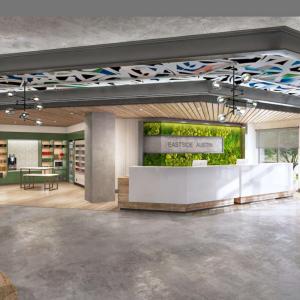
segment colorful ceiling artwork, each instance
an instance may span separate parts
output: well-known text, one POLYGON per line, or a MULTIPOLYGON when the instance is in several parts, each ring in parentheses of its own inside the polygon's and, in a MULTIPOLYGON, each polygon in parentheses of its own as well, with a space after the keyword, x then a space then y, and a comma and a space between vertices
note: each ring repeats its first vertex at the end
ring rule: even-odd
POLYGON ((230 64, 233 60, 238 65, 237 74, 241 75, 249 72, 252 76, 252 80, 246 84, 241 84, 249 87, 287 94, 300 96, 300 60, 296 60, 279 54, 275 55, 264 54, 264 55, 234 57, 227 60, 214 60, 192 61, 146 65, 126 66, 107 68, 101 68, 52 72, 46 72, 18 75, 0 76, 0 93, 11 91, 21 91, 23 82, 26 81, 29 90, 43 90, 96 87, 109 86, 157 83, 163 83, 177 81, 212 80, 219 79, 227 83, 231 82, 232 78, 232 70, 230 64))

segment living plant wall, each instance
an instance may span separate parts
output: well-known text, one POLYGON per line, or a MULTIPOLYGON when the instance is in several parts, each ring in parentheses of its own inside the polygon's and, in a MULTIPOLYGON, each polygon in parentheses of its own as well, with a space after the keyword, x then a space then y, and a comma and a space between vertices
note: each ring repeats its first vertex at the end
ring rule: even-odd
POLYGON ((222 165, 235 164, 236 160, 244 157, 244 146, 245 130, 243 127, 235 126, 213 125, 185 123, 164 122, 144 122, 144 136, 157 136, 161 135, 168 136, 212 136, 223 137, 224 141, 224 152, 220 154, 212 153, 174 153, 170 154, 160 153, 144 153, 143 162, 144 166, 191 166, 194 159, 195 160, 208 160, 208 165, 222 165))

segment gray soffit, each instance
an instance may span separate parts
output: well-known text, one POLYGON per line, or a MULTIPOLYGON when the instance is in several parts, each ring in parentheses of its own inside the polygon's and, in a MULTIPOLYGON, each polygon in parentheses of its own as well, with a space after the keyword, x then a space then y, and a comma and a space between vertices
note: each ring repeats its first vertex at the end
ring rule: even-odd
MULTIPOLYGON (((4 55, 0 55, 0 74, 18 74, 62 70, 70 70, 100 67, 107 67, 181 61, 185 60, 221 58, 229 57, 235 54, 241 54, 253 52, 262 52, 278 51, 299 57, 300 51, 300 32, 286 27, 272 27, 270 28, 238 31, 222 33, 199 35, 121 43, 39 51, 4 55)), ((98 87, 32 92, 27 92, 28 96, 38 95, 42 101, 45 107, 62 107, 136 104, 200 101, 216 102, 216 95, 231 96, 230 87, 225 85, 224 89, 217 92, 211 88, 211 81, 190 81, 184 82, 98 87)), ((243 87, 244 93, 243 98, 260 101, 259 107, 266 109, 300 113, 300 97, 256 89, 243 87)), ((0 110, 10 106, 14 101, 3 93, 0 97, 0 110)))
MULTIPOLYGON (((111 86, 99 88, 81 88, 77 89, 41 91, 37 92, 27 91, 27 97, 39 96, 45 107, 49 108, 60 107, 95 106, 112 105, 147 104, 154 103, 196 102, 200 101, 209 102, 216 102, 218 95, 231 96, 231 85, 224 85, 223 89, 217 92, 213 89, 210 81, 194 81, 190 82, 185 82, 150 84, 115 86, 111 86)), ((296 113, 300 113, 300 101, 299 97, 256 89, 243 87, 243 98, 259 101, 259 108, 296 113)), ((14 102, 13 98, 9 98, 6 94, 0 94, 0 109, 4 109, 11 106, 14 102)))
POLYGON ((219 33, 168 38, 110 44, 78 47, 67 48, 0 55, 0 74, 18 74, 45 71, 80 69, 99 67, 107 67, 155 63, 209 58, 210 59, 220 57, 225 58, 233 54, 237 54, 253 52, 276 51, 285 51, 298 54, 300 53, 300 33, 296 30, 284 26, 282 27, 275 27, 219 33))

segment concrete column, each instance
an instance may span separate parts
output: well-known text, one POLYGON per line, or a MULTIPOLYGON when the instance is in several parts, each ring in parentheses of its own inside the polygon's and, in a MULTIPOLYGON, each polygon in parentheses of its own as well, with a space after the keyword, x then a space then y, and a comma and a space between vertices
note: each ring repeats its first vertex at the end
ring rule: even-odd
POLYGON ((92 113, 88 113, 85 118, 86 126, 85 139, 86 143, 85 166, 85 200, 92 202, 100 202, 115 201, 115 118, 113 114, 104 112, 94 112, 92 113))

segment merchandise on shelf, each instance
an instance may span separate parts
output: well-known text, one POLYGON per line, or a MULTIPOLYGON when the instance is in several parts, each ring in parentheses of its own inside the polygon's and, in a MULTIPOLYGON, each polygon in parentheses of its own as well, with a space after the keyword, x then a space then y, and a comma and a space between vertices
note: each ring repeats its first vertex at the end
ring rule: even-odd
POLYGON ((41 156, 41 165, 44 167, 52 167, 54 168, 54 172, 59 174, 61 180, 67 180, 67 141, 63 141, 51 140, 45 141, 45 140, 40 144, 42 145, 41 156))
POLYGON ((74 170, 75 172, 74 167, 74 146, 75 142, 74 141, 70 141, 69 144, 69 182, 73 183, 74 181, 74 170))
POLYGON ((5 140, 0 140, 0 178, 2 178, 6 176, 7 174, 7 141, 5 140))
POLYGON ((77 183, 84 186, 85 182, 85 141, 83 140, 79 140, 75 141, 75 183, 77 183))

